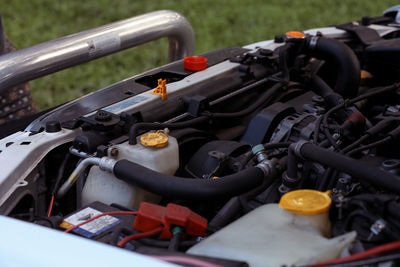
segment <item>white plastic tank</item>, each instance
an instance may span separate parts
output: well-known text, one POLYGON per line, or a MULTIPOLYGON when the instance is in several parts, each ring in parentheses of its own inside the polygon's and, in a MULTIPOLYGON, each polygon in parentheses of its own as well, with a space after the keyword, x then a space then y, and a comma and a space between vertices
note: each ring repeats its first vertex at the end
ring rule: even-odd
POLYGON ((331 199, 328 194, 312 190, 297 190, 285 194, 282 198, 280 204, 267 204, 256 209, 222 229, 188 250, 187 254, 192 254, 238 260, 247 262, 251 267, 305 265, 336 258, 340 255, 341 251, 355 240, 356 233, 352 232, 330 239, 330 224, 328 211, 331 203, 331 199))
MULTIPOLYGON (((129 145, 127 142, 113 146, 108 149, 109 156, 118 160, 125 159, 141 165, 158 172, 169 175, 173 175, 177 170, 179 166, 179 150, 177 140, 173 137, 161 132, 150 132, 138 137, 138 141, 136 145, 129 145)), ((95 201, 99 201, 106 204, 116 203, 133 209, 137 209, 142 201, 157 203, 160 199, 160 197, 141 188, 130 185, 123 181, 118 179, 113 175, 107 172, 102 171, 97 166, 93 166, 90 170, 82 192, 82 205, 86 205, 95 201)))

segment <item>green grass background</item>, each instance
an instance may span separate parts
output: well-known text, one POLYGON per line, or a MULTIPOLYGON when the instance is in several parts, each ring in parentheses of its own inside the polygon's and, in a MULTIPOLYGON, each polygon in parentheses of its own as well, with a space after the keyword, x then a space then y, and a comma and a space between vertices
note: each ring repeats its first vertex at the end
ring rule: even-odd
MULTIPOLYGON (((363 16, 374 16, 381 15, 383 10, 398 3, 398 1, 389 0, 263 0, 246 1, 242 0, 135 0, 106 0, 88 1, 76 0, 71 1, 51 0, 0 0, 0 9, 7 34, 16 47, 20 49, 63 36, 151 11, 163 9, 175 10, 183 14, 192 23, 196 36, 196 54, 211 50, 231 46, 240 46, 259 41, 269 39, 288 30, 301 30, 341 23, 359 19, 363 16)), ((167 40, 159 40, 87 63, 31 82, 33 96, 39 109, 45 109, 67 101, 125 78, 163 64, 167 63, 167 40)))

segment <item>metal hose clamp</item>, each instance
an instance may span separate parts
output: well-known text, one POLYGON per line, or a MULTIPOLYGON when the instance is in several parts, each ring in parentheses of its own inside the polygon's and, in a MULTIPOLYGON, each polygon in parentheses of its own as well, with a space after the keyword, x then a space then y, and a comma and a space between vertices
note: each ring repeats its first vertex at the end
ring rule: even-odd
POLYGON ((308 46, 310 50, 312 50, 316 47, 319 37, 317 36, 312 36, 309 40, 308 46))
POLYGON ((304 158, 301 153, 301 149, 303 146, 303 145, 311 143, 309 141, 301 140, 300 140, 297 142, 292 144, 289 148, 289 149, 293 149, 292 150, 295 154, 297 156, 304 160, 304 158))

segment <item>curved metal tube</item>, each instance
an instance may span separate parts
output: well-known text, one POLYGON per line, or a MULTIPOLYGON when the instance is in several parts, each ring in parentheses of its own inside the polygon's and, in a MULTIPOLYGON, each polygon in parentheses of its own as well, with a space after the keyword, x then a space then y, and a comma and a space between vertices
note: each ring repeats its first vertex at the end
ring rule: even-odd
POLYGON ((8 88, 58 71, 64 69, 102 57, 112 53, 164 37, 169 37, 169 61, 174 61, 193 54, 194 50, 194 34, 191 25, 184 16, 176 12, 168 10, 162 10, 145 14, 67 36, 30 47, 7 54, 0 57, 0 92, 8 88))
POLYGON ((73 185, 77 180, 83 171, 88 167, 94 165, 99 166, 101 170, 106 171, 112 173, 114 166, 116 163, 116 161, 112 159, 105 157, 101 158, 91 157, 85 159, 81 161, 71 174, 67 180, 60 188, 57 193, 57 197, 58 199, 62 198, 73 185))

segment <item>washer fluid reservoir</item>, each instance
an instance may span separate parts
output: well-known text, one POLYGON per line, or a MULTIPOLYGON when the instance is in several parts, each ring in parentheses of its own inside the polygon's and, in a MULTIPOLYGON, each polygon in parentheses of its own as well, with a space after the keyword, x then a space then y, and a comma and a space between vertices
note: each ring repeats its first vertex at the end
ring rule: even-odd
MULTIPOLYGON (((117 160, 125 159, 141 165, 158 172, 169 175, 173 175, 177 170, 179 166, 179 150, 177 140, 173 137, 160 132, 150 132, 138 137, 138 141, 136 145, 131 145, 127 142, 113 146, 108 149, 109 155, 117 160)), ((142 201, 157 203, 161 197, 135 186, 130 185, 123 181, 118 179, 112 174, 105 172, 94 166, 90 170, 82 192, 82 205, 86 205, 95 201, 99 201, 108 205, 114 203, 122 205, 133 209, 137 209, 142 201)))
POLYGON ((279 204, 269 204, 261 206, 212 235, 190 249, 186 253, 246 261, 251 267, 264 266, 278 266, 307 265, 321 261, 337 258, 343 249, 349 245, 356 238, 356 233, 352 232, 330 239, 330 230, 329 211, 331 200, 328 194, 313 190, 296 190, 283 195, 279 204))

